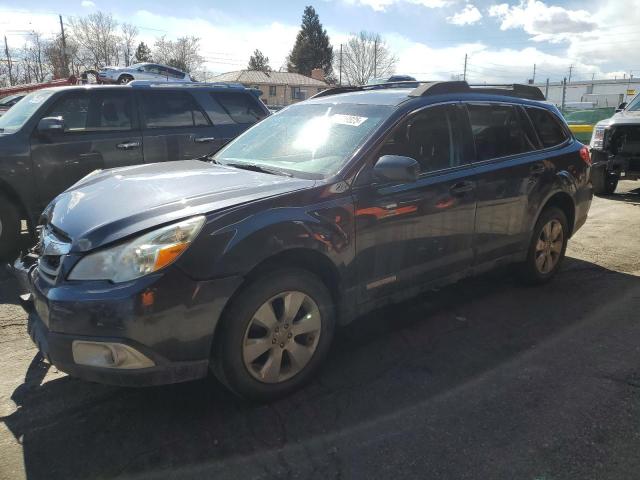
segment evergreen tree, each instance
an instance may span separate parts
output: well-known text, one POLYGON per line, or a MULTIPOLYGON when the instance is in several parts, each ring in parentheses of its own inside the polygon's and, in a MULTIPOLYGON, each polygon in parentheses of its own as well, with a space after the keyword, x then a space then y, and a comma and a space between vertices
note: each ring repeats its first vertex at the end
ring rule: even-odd
POLYGON ((312 6, 305 7, 302 19, 301 29, 298 34, 293 48, 288 58, 287 66, 289 72, 294 72, 309 76, 314 68, 320 68, 324 71, 325 77, 332 77, 332 71, 333 49, 330 43, 329 38, 326 31, 320 22, 319 17, 315 10, 312 6))
POLYGON ((269 72, 272 69, 269 65, 269 58, 264 55, 259 49, 256 49, 251 57, 250 57, 247 69, 255 71, 269 72))
POLYGON ((148 62, 152 62, 152 56, 150 48, 143 42, 140 42, 136 49, 134 58, 136 63, 148 62))

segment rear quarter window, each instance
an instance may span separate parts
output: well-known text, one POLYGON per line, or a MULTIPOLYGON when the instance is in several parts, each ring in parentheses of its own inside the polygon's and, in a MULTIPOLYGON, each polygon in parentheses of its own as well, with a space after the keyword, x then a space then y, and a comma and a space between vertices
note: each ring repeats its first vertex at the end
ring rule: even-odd
POLYGON ((214 124, 236 123, 241 124, 252 124, 263 119, 267 114, 260 105, 258 99, 247 93, 233 92, 212 92, 211 95, 214 101, 216 112, 212 120, 214 124))
POLYGON ((554 115, 546 110, 539 108, 526 107, 526 110, 537 132, 543 147, 548 148, 561 144, 567 140, 568 136, 560 120, 554 115))

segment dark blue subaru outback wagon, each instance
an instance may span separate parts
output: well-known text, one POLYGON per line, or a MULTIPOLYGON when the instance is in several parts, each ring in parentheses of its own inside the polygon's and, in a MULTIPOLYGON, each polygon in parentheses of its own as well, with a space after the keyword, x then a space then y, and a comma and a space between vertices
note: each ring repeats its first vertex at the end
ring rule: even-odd
POLYGON ((21 298, 29 314, 29 332, 46 358, 65 372, 88 380, 134 386, 176 382, 202 377, 212 371, 234 392, 250 399, 269 400, 292 391, 309 378, 325 358, 336 327, 375 307, 507 263, 515 263, 521 278, 530 283, 548 282, 559 269, 568 240, 585 222, 592 198, 589 151, 574 139, 556 108, 546 103, 539 89, 522 85, 470 87, 466 82, 406 83, 330 89, 261 121, 205 162, 195 160, 152 164, 93 172, 54 199, 43 212, 39 245, 13 265, 29 292, 21 298))

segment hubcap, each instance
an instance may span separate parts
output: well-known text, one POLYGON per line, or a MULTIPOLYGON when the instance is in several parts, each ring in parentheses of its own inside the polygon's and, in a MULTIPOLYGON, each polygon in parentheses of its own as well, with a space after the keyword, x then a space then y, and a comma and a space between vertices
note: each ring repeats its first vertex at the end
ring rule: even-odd
POLYGON ((242 353, 245 366, 253 377, 264 383, 279 383, 291 378, 305 368, 316 350, 321 332, 321 318, 319 308, 313 299, 304 293, 297 291, 287 291, 273 297, 258 308, 249 324, 244 336, 242 353))
POLYGON ((535 260, 536 267, 540 273, 547 274, 552 271, 559 261, 562 252, 563 242, 563 230, 562 225, 558 220, 554 219, 545 224, 543 227, 536 245, 535 260))

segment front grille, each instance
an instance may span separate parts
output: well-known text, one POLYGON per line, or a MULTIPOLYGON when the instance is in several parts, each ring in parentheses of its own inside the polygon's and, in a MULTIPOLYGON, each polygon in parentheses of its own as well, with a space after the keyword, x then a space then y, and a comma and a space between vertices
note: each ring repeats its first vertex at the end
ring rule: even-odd
POLYGON ((57 232, 49 225, 45 225, 40 234, 40 238, 38 248, 40 256, 38 260, 38 270, 40 277, 48 282, 53 283, 57 280, 61 268, 62 262, 65 256, 70 250, 71 244, 67 239, 57 232))

